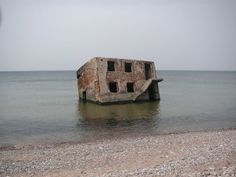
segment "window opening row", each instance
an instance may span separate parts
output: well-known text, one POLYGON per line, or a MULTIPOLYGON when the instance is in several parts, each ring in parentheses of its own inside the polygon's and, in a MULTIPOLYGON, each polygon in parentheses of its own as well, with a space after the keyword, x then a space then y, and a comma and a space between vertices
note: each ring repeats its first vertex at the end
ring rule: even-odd
MULTIPOLYGON (((115 71, 115 62, 113 61, 108 61, 107 64, 107 71, 115 71)), ((125 72, 132 72, 132 63, 125 62, 125 72)))
MULTIPOLYGON (((118 93, 118 86, 117 82, 110 82, 109 84, 109 88, 110 92, 116 93, 117 91, 118 93)), ((130 82, 128 82, 126 86, 127 88, 127 92, 130 92, 128 93, 133 92, 134 92, 134 83, 130 82)))

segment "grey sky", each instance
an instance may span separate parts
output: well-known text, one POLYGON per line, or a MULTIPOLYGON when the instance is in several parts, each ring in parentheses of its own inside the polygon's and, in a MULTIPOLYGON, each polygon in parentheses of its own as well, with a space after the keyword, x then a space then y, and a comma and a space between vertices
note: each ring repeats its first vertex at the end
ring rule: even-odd
POLYGON ((114 1, 104 0, 6 0, 0 0, 0 12, 1 16, 0 29, 0 70, 69 70, 78 68, 89 59, 95 56, 146 59, 155 61, 158 69, 181 70, 236 70, 236 0, 142 0, 118 0, 114 1))

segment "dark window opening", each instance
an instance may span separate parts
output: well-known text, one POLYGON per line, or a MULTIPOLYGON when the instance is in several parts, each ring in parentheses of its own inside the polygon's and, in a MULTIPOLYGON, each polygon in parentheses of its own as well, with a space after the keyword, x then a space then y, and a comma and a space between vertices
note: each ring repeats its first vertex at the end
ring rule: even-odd
POLYGON ((113 61, 108 61, 107 64, 108 67, 107 68, 108 71, 115 71, 115 62, 113 61))
POLYGON ((149 63, 145 63, 145 76, 147 81, 149 78, 151 78, 151 67, 149 63))
POLYGON ((134 92, 134 84, 132 83, 127 83, 127 92, 134 92))
POLYGON ((110 92, 117 92, 117 82, 110 82, 109 84, 109 88, 110 92))
POLYGON ((132 63, 125 63, 125 72, 132 72, 132 63))

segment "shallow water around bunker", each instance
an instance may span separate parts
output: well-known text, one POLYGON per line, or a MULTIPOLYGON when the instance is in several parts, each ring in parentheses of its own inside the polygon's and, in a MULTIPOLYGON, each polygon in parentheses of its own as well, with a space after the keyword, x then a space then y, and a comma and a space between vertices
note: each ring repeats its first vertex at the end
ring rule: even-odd
POLYGON ((71 71, 45 72, 0 72, 0 146, 19 144, 42 143, 57 143, 71 141, 80 141, 78 142, 92 141, 109 138, 112 139, 127 136, 134 136, 156 134, 162 134, 188 132, 195 131, 210 131, 222 129, 236 128, 236 72, 207 72, 185 71, 158 71, 158 78, 164 78, 164 81, 159 84, 161 97, 161 101, 132 103, 126 104, 104 105, 99 105, 89 102, 84 102, 78 101, 75 72, 71 71))

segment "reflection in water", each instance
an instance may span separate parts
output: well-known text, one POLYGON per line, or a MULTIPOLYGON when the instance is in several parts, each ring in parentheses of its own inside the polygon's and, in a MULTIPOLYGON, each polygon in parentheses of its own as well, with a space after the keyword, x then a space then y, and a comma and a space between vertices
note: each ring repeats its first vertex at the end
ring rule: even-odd
POLYGON ((133 123, 141 120, 142 121, 149 122, 154 120, 152 119, 156 119, 159 118, 159 101, 136 103, 122 104, 104 105, 100 105, 93 103, 80 101, 79 104, 79 115, 80 113, 78 124, 79 125, 83 124, 95 126, 105 126, 103 125, 109 126, 132 125, 133 123))

